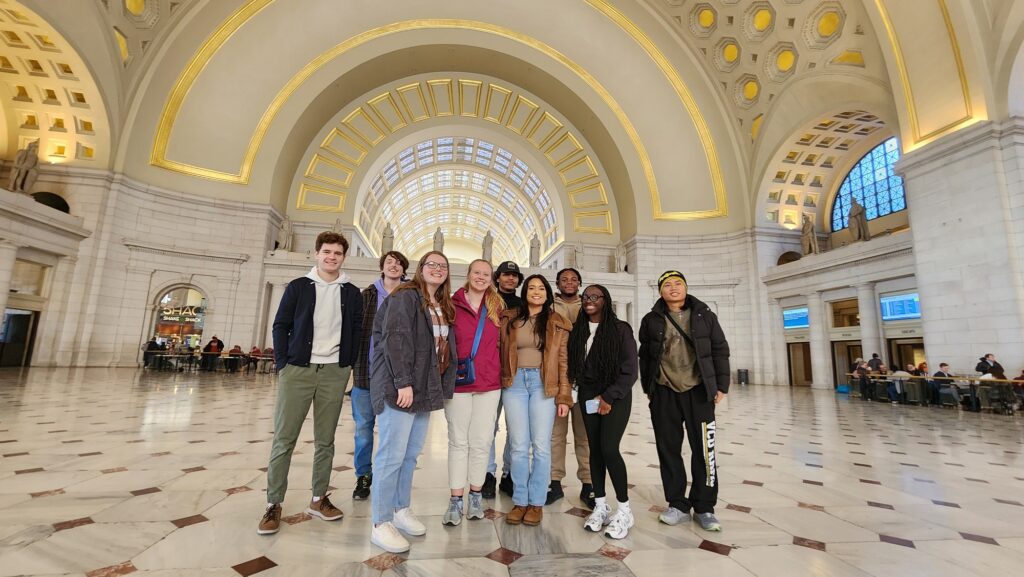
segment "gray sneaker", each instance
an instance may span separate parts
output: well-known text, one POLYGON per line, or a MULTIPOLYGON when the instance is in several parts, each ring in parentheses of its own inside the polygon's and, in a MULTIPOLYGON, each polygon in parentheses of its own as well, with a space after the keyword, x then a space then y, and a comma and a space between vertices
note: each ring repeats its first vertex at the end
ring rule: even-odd
POLYGON ((461 497, 450 499, 448 508, 443 517, 443 525, 454 526, 461 524, 463 516, 463 501, 461 497))
POLYGON ((669 507, 666 511, 662 512, 659 516, 659 521, 668 525, 677 525, 682 522, 690 520, 690 513, 682 511, 673 507, 669 507))
POLYGON ((468 505, 466 513, 466 519, 483 519, 485 515, 484 509, 482 503, 482 493, 478 492, 470 492, 469 494, 468 505))
POLYGON ((713 513, 699 513, 695 515, 696 519, 703 529, 706 531, 720 532, 722 528, 719 522, 713 513))

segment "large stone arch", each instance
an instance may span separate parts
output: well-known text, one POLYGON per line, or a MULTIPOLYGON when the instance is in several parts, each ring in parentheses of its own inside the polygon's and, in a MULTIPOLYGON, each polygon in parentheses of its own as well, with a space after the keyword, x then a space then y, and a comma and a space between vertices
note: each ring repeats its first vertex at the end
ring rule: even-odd
MULTIPOLYGON (((559 17, 550 15, 551 6, 525 4, 510 13, 492 4, 458 0, 445 7, 447 19, 416 19, 426 8, 410 1, 382 12, 377 5, 347 11, 345 22, 306 22, 303 35, 284 35, 301 15, 284 14, 278 3, 255 0, 233 12, 219 3, 202 8, 202 27, 168 48, 161 66, 182 70, 196 54, 197 37, 212 39, 219 25, 236 16, 251 16, 201 68, 197 83, 182 102, 172 135, 156 130, 164 111, 162 100, 145 100, 145 95, 173 93, 174 82, 156 76, 140 89, 135 115, 128 121, 136 126, 122 166, 127 174, 174 189, 188 183, 189 190, 231 198, 269 202, 278 186, 295 172, 279 170, 282 158, 295 158, 291 134, 300 124, 322 126, 325 115, 338 111, 338 98, 328 112, 305 114, 332 85, 342 94, 357 79, 349 75, 361 64, 399 50, 450 43, 455 62, 481 60, 482 49, 503 54, 522 63, 518 70, 503 70, 497 77, 516 82, 515 74, 527 79, 523 87, 544 97, 542 82, 553 77, 585 106, 580 108, 597 132, 603 132, 622 158, 623 194, 635 191, 633 216, 623 211, 623 234, 634 233, 637 222, 656 221, 652 231, 678 232, 671 223, 689 219, 692 231, 742 227, 745 214, 729 213, 730 197, 745 188, 734 156, 718 154, 734 139, 730 125, 718 115, 715 92, 701 76, 683 65, 692 57, 657 26, 651 15, 630 2, 619 6, 603 1, 558 4, 559 17), (237 173, 254 126, 289 79, 294 80, 259 140, 247 187, 225 186, 218 173, 237 173), (150 165, 154 141, 165 141, 168 159, 214 171, 199 170, 183 181, 181 174, 150 165), (375 37, 336 54, 328 52, 341 40, 372 32, 375 37), (228 78, 245 78, 244 98, 227 82, 228 78), (307 74, 296 71, 327 53, 307 74), (217 129, 230 119, 235 133, 217 129), (581 26, 567 28, 556 23, 577 20, 581 26), (401 29, 381 35, 381 31, 393 25, 401 29), (601 52, 586 48, 600 40, 601 52), (250 15, 242 13, 251 6, 262 7, 250 15), (409 20, 394 20, 394 14, 409 15, 409 20), (329 37, 319 26, 333 25, 329 37), (182 143, 201 143, 182 150, 182 143), (286 43, 289 50, 273 50, 286 43)), ((434 64, 414 58, 394 73, 404 75, 434 64)), ((337 13, 325 3, 322 14, 337 13)), ((743 207, 738 195, 732 205, 743 207)), ((445 69, 464 70, 446 63, 445 69)))

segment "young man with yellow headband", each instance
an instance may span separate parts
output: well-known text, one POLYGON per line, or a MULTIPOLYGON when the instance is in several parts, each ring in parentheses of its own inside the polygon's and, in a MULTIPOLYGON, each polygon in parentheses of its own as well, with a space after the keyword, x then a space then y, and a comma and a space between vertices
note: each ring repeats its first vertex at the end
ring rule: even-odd
POLYGON ((669 270, 658 278, 660 298, 642 320, 639 332, 639 366, 643 391, 648 396, 662 478, 668 509, 658 517, 662 523, 676 525, 691 518, 691 512, 705 531, 721 531, 721 526, 714 514, 718 490, 715 443, 715 406, 726 397, 730 381, 729 346, 716 316, 705 303, 688 294, 686 279, 680 271, 669 270), (686 471, 682 456, 684 430, 690 444, 692 481, 688 496, 686 471))

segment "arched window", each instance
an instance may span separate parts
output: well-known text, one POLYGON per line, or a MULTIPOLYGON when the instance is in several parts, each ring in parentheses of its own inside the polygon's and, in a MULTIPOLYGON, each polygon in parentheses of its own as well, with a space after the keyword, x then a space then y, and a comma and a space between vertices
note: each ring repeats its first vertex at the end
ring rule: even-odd
POLYGON ((847 228, 851 198, 855 198, 865 209, 867 221, 906 209, 906 200, 902 178, 894 174, 893 165, 899 160, 899 147, 897 138, 893 137, 880 144, 868 153, 856 164, 843 181, 833 203, 831 225, 832 233, 847 228))

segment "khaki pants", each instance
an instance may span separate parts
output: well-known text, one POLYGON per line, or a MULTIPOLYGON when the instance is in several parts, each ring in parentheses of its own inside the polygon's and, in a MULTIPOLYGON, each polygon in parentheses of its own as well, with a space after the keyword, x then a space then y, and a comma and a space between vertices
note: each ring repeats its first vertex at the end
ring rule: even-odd
MULTIPOLYGON (((574 439, 573 439, 577 463, 577 477, 582 483, 591 484, 589 445, 586 430, 582 419, 581 404, 577 402, 570 411, 574 439)), ((551 480, 560 481, 564 479, 566 474, 566 467, 565 463, 569 417, 560 417, 556 416, 552 436, 551 450, 552 456, 552 463, 551 480)))
POLYGON ((298 437, 311 405, 313 409, 314 451, 312 478, 312 496, 322 496, 326 494, 331 474, 335 449, 334 441, 344 397, 345 386, 350 372, 350 367, 341 367, 336 363, 304 367, 288 365, 278 373, 278 387, 275 411, 275 431, 268 468, 268 503, 283 503, 287 485, 291 459, 298 437))

